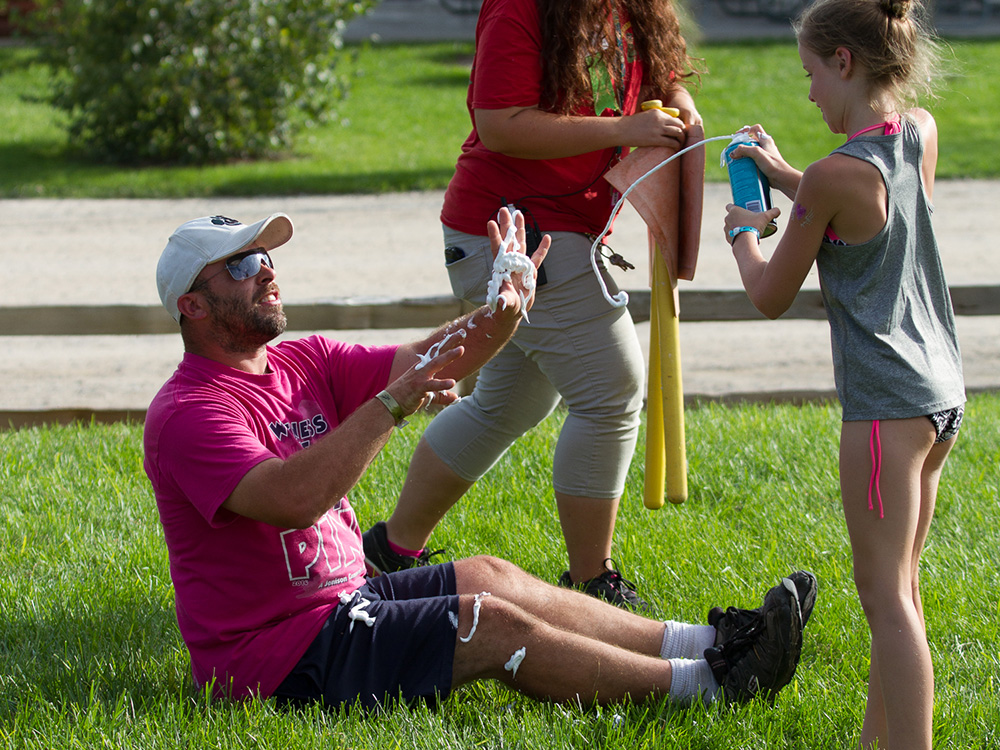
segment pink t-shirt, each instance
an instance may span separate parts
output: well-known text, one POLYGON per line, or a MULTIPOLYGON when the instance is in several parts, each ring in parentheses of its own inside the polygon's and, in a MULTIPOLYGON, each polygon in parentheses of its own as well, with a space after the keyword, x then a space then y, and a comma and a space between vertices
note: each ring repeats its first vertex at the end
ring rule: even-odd
POLYGON ((285 458, 319 440, 386 385, 396 348, 354 346, 315 336, 268 347, 269 374, 251 375, 188 352, 148 409, 144 432, 145 470, 152 483, 168 549, 180 631, 190 651, 194 676, 199 686, 215 679, 215 693, 224 696, 270 695, 298 661, 338 602, 340 593, 357 590, 366 577, 359 522, 345 497, 315 525, 303 530, 282 529, 229 512, 220 507, 250 468, 271 457, 285 458))

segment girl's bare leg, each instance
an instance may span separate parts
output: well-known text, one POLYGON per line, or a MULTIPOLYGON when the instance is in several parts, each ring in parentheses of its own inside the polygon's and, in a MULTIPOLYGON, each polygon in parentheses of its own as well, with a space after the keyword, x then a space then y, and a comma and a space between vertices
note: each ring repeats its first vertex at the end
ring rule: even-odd
POLYGON ((882 463, 879 482, 884 518, 880 518, 877 492, 872 490, 873 510, 868 510, 871 461, 871 422, 844 422, 842 430, 841 453, 841 483, 845 514, 853 551, 855 583, 872 633, 872 655, 868 702, 861 737, 862 747, 897 748, 930 748, 933 705, 933 668, 925 632, 918 586, 919 560, 933 514, 937 485, 951 443, 935 445, 933 425, 926 417, 880 422, 882 463))

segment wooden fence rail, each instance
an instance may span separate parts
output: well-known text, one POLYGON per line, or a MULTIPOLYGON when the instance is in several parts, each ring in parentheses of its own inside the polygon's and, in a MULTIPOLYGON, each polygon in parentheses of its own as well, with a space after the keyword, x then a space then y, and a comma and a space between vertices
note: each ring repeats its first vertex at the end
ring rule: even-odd
MULTIPOLYGON (((45 306, 0 307, 0 336, 64 336, 176 334, 179 328, 159 305, 117 305, 95 306, 51 305, 45 306)), ((305 331, 415 328, 429 330, 457 317, 469 308, 451 295, 408 299, 378 298, 344 299, 285 305, 290 330, 305 331)), ((682 321, 748 321, 764 319, 741 290, 681 290, 680 295, 680 316, 682 321)), ((144 420, 145 410, 65 408, 40 411, 0 411, 0 430, 47 424, 90 422, 103 423, 144 420)), ((950 288, 956 315, 973 316, 1000 316, 1000 286, 971 285, 950 288)), ((783 319, 824 319, 825 315, 819 290, 802 290, 783 319)), ((649 321, 650 290, 629 291, 629 309, 635 322, 649 321)), ((830 395, 805 392, 784 393, 782 399, 796 403, 830 395)), ((742 400, 746 394, 734 394, 734 400, 742 400)))
MULTIPOLYGON (((358 298, 285 305, 290 330, 357 330, 370 329, 433 328, 459 316, 466 308, 452 295, 419 298, 358 298)), ((94 306, 51 305, 45 306, 0 307, 0 335, 52 335, 65 336, 88 335, 140 335, 177 333, 177 326, 160 305, 116 305, 94 306)), ((680 319, 685 322, 763 320, 742 290, 681 290, 679 298, 680 319)), ((951 295, 956 314, 969 316, 1000 315, 1000 286, 972 285, 951 287, 951 295)), ((825 314, 819 290, 802 290, 782 319, 825 319, 825 314)), ((629 309, 635 322, 649 321, 650 290, 629 290, 629 309)))

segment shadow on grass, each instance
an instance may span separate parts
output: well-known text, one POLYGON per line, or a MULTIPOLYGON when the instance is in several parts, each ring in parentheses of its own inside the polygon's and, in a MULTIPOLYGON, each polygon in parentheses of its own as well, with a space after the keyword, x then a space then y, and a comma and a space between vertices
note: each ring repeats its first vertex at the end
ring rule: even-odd
POLYGON ((263 160, 228 165, 223 168, 186 166, 151 166, 130 168, 120 180, 115 175, 124 173, 120 167, 85 162, 82 158, 60 152, 57 148, 0 146, 0 162, 6 166, 0 172, 0 198, 53 198, 74 197, 81 181, 91 181, 108 176, 107 184, 88 188, 88 198, 185 198, 223 196, 273 196, 310 194, 323 195, 371 194, 444 189, 453 174, 453 168, 421 169, 401 169, 351 174, 310 171, 307 161, 294 164, 298 158, 263 160), (181 177, 170 172, 185 172, 187 176, 181 177), (162 186, 155 185, 162 174, 162 186))
POLYGON ((10 198, 23 197, 45 197, 53 194, 51 187, 73 182, 83 175, 90 177, 113 170, 106 166, 87 162, 69 153, 56 142, 37 142, 30 144, 0 144, 0 161, 4 166, 0 173, 0 195, 10 198))
POLYGON ((210 189, 209 195, 231 195, 242 196, 265 195, 330 194, 338 195, 355 194, 371 194, 444 189, 454 173, 454 168, 440 168, 419 170, 389 170, 358 174, 303 174, 270 176, 264 175, 250 175, 221 180, 210 189))
POLYGON ((182 643, 173 610, 137 599, 104 609, 58 603, 43 614, 36 611, 27 617, 5 615, 0 625, 0 660, 4 664, 0 690, 0 724, 11 726, 18 715, 33 701, 48 704, 60 712, 85 711, 95 704, 115 706, 123 699, 135 706, 153 703, 168 695, 194 697, 200 695, 191 676, 187 652, 182 643))

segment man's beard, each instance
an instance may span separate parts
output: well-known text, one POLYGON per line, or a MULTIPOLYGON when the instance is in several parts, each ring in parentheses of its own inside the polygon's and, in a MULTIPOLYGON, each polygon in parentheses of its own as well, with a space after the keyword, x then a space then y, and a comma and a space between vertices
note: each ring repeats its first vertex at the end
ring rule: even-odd
POLYGON ((264 308, 255 303, 272 291, 277 292, 277 286, 271 285, 251 302, 239 297, 223 298, 207 289, 203 291, 207 304, 215 319, 214 331, 217 342, 229 353, 254 353, 285 331, 287 324, 287 318, 281 305, 264 308))

